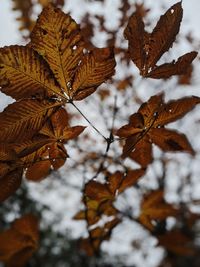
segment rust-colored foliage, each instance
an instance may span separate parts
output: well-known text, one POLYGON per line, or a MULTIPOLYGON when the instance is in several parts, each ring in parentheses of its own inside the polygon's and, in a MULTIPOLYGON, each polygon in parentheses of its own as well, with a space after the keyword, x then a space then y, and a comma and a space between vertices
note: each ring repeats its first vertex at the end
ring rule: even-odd
POLYGON ((25 266, 28 261, 32 256, 35 251, 37 250, 38 246, 39 239, 38 222, 37 218, 35 216, 28 214, 14 221, 10 229, 4 231, 0 233, 0 260, 4 262, 9 267, 21 267, 25 266))
POLYGON ((138 170, 133 170, 124 175, 123 173, 119 172, 114 173, 108 175, 106 183, 104 184, 98 182, 93 180, 89 181, 85 186, 83 201, 85 205, 85 210, 81 211, 74 216, 74 219, 79 220, 86 220, 89 227, 97 224, 106 217, 108 218, 108 221, 104 223, 103 227, 98 226, 89 231, 89 238, 81 240, 81 248, 85 250, 88 255, 92 255, 98 252, 100 246, 103 240, 109 239, 112 229, 121 221, 119 217, 119 212, 114 206, 114 202, 119 193, 122 193, 123 191, 137 183, 138 179, 146 172, 142 169, 136 169, 138 170))
POLYGON ((159 79, 165 79, 170 77, 173 75, 179 75, 185 73, 192 62, 197 55, 197 52, 193 51, 189 53, 184 54, 183 56, 179 57, 177 61, 173 61, 170 63, 165 63, 161 65, 157 66, 157 63, 164 53, 172 46, 176 36, 179 31, 180 25, 182 18, 183 11, 181 6, 181 1, 169 8, 165 14, 160 17, 160 19, 151 34, 145 31, 144 24, 141 13, 138 9, 130 18, 129 22, 125 30, 124 34, 129 43, 128 50, 130 54, 131 59, 140 71, 140 74, 144 77, 159 79))
POLYGON ((177 209, 175 209, 172 205, 165 202, 164 197, 164 193, 162 190, 158 190, 152 192, 145 196, 142 202, 141 206, 141 210, 139 218, 139 220, 142 224, 145 227, 149 230, 152 231, 156 228, 156 224, 155 222, 164 220, 168 217, 171 216, 176 216, 178 213, 177 209))
POLYGON ((20 25, 19 30, 22 31, 27 30, 28 32, 31 31, 34 25, 34 21, 31 19, 31 15, 33 11, 33 5, 32 0, 25 0, 27 1, 21 0, 12 0, 13 4, 13 10, 21 13, 17 19, 20 23, 20 25))
MULTIPOLYGON (((0 112, 0 202, 4 202, 9 197, 19 188, 23 177, 32 182, 38 182, 46 178, 50 172, 63 166, 70 155, 70 147, 67 141, 75 139, 85 130, 84 126, 70 126, 75 114, 70 114, 69 104, 81 115, 104 141, 106 148, 102 153, 96 149, 97 142, 95 139, 88 147, 89 133, 83 134, 82 143, 86 141, 86 153, 82 155, 84 149, 76 142, 73 148, 77 151, 71 169, 82 167, 88 175, 86 161, 91 165, 88 169, 94 172, 92 177, 83 185, 82 208, 74 217, 75 220, 85 220, 88 236, 80 240, 80 249, 84 250, 89 256, 98 255, 102 241, 110 239, 113 229, 125 218, 139 224, 157 238, 159 245, 164 246, 169 255, 185 255, 190 256, 195 253, 194 246, 190 246, 190 242, 194 241, 188 233, 200 217, 187 210, 187 217, 181 207, 167 203, 164 197, 165 163, 163 159, 163 176, 159 177, 158 187, 150 192, 141 190, 140 181, 145 174, 148 165, 154 161, 152 150, 153 143, 165 152, 186 152, 193 156, 195 152, 184 133, 165 126, 180 119, 200 103, 200 98, 195 95, 165 102, 163 93, 152 96, 146 103, 142 101, 136 92, 124 99, 127 88, 137 89, 134 83, 137 78, 134 74, 127 72, 125 77, 112 79, 116 92, 107 86, 99 91, 100 106, 94 106, 93 111, 99 110, 103 118, 104 103, 108 102, 107 107, 108 111, 112 110, 112 125, 108 123, 109 135, 100 131, 74 103, 85 99, 95 92, 97 88, 114 75, 116 62, 114 56, 114 51, 122 61, 128 63, 131 59, 145 78, 165 79, 175 75, 185 75, 180 77, 179 84, 190 84, 193 68, 191 64, 198 53, 194 51, 187 53, 170 63, 157 65, 161 58, 172 46, 179 31, 183 12, 180 2, 176 3, 162 15, 151 33, 146 32, 143 19, 149 11, 143 3, 134 3, 135 11, 128 21, 124 34, 128 42, 128 52, 122 47, 117 47, 118 39, 118 29, 108 31, 104 15, 93 16, 99 23, 100 31, 106 32, 109 36, 107 40, 108 47, 97 48, 90 42, 95 33, 95 28, 89 13, 84 16, 82 30, 73 19, 58 8, 64 5, 64 0, 38 0, 37 4, 44 7, 36 22, 32 21, 34 1, 13 0, 14 10, 21 10, 21 30, 31 31, 29 43, 25 46, 16 45, 0 48, 0 91, 17 100, 0 112), (124 104, 121 110, 126 109, 126 104, 134 96, 134 101, 141 104, 137 112, 131 115, 128 123, 116 131, 117 138, 113 137, 115 130, 115 120, 120 117, 116 95, 112 106, 109 98, 114 92, 120 95, 120 101, 124 104), (119 195, 124 196, 132 188, 142 195, 140 211, 137 216, 121 209, 116 204, 119 195), (126 156, 142 166, 137 169, 126 165, 126 156), (168 217, 173 217, 177 224, 169 230, 166 225, 168 217), (118 141, 124 141, 122 157, 118 154, 118 141), (113 143, 117 144, 111 154, 110 150, 113 143), (184 222, 180 224, 180 217, 184 222)), ((0 260, 10 267, 24 267, 37 249, 39 240, 38 222, 35 216, 29 214, 15 220, 11 228, 0 233, 0 260)), ((118 8, 122 15, 119 21, 120 28, 125 26, 131 6, 127 0, 118 8)))
POLYGON ((167 124, 175 121, 181 118, 196 106, 200 101, 199 97, 187 97, 180 99, 176 100, 172 100, 167 103, 164 103, 163 94, 159 94, 151 97, 147 102, 142 104, 137 113, 130 116, 129 120, 129 124, 123 126, 117 131, 117 135, 127 139, 123 148, 123 152, 122 156, 125 157, 130 156, 133 160, 137 162, 144 167, 151 163, 153 159, 152 154, 152 145, 153 143, 160 147, 164 151, 183 152, 187 152, 194 155, 194 151, 190 144, 185 135, 177 131, 170 129, 166 129, 165 126, 167 124))
POLYGON ((60 107, 68 102, 73 103, 74 100, 81 100, 94 92, 100 84, 112 76, 114 72, 115 62, 111 48, 95 48, 91 51, 86 50, 84 42, 79 28, 75 21, 68 15, 64 14, 61 10, 49 4, 44 9, 38 19, 31 35, 31 42, 25 46, 13 46, 5 47, 0 49, 0 81, 1 91, 17 100, 17 101, 7 107, 0 115, 0 141, 6 143, 8 147, 16 152, 16 159, 2 158, 1 160, 3 165, 1 182, 2 184, 2 193, 1 200, 3 200, 13 193, 20 185, 23 169, 28 168, 26 172, 26 177, 30 180, 37 181, 46 177, 51 169, 59 169, 64 163, 68 156, 65 148, 63 144, 69 140, 77 137, 85 128, 81 126, 70 127, 67 114, 65 110, 60 107), (10 175, 14 176, 11 181, 10 175))

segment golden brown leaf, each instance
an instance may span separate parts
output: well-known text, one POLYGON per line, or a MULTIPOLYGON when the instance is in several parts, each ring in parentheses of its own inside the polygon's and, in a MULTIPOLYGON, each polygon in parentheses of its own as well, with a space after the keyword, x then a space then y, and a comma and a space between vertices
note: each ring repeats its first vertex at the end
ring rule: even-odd
POLYGON ((71 97, 75 100, 81 100, 95 91, 97 87, 114 74, 115 61, 114 59, 112 50, 108 48, 97 48, 90 51, 92 52, 88 54, 83 57, 83 59, 77 69, 72 86, 72 90, 71 97))
POLYGON ((164 193, 162 190, 158 190, 150 193, 151 194, 146 195, 141 204, 141 210, 139 218, 139 220, 143 225, 145 227, 151 231, 153 231, 155 227, 154 223, 153 225, 153 219, 154 221, 156 220, 161 221, 165 219, 170 216, 175 216, 177 215, 177 211, 172 205, 165 202, 164 197, 164 193))
POLYGON ((56 78, 64 92, 69 95, 70 89, 69 82, 70 84, 73 75, 77 66, 83 55, 83 45, 82 38, 80 34, 80 30, 78 26, 74 20, 70 16, 65 14, 59 9, 50 4, 45 8, 43 10, 39 17, 31 35, 31 45, 48 63, 56 78))
POLYGON ((90 198, 94 200, 100 201, 104 199, 112 199, 113 197, 112 193, 109 190, 106 184, 102 184, 98 182, 92 180, 88 182, 85 187, 85 195, 90 198))
POLYGON ((24 46, 16 46, 5 47, 0 49, 0 86, 2 87, 1 91, 10 96, 18 100, 22 98, 37 97, 43 98, 50 94, 61 94, 58 86, 48 66, 44 60, 32 49, 24 46))
POLYGON ((68 100, 81 100, 94 92, 99 85, 114 74, 115 61, 112 49, 108 48, 95 48, 89 52, 83 53, 85 45, 79 27, 76 23, 70 16, 65 14, 59 9, 50 4, 42 11, 31 35, 31 43, 28 45, 34 48, 48 63, 53 73, 61 88, 61 91, 68 100))
POLYGON ((24 99, 9 105, 0 115, 0 140, 3 142, 15 142, 20 141, 31 138, 42 126, 49 115, 53 112, 53 108, 61 104, 58 102, 53 102, 43 101, 31 99, 24 99))

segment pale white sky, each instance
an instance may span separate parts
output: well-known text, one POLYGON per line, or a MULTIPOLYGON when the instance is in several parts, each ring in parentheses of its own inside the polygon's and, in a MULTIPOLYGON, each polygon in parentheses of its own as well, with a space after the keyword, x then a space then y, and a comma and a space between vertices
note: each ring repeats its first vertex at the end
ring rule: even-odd
MULTIPOLYGON (((17 30, 18 26, 18 24, 15 19, 16 15, 16 12, 11 12, 12 6, 12 1, 10 0, 0 0, 0 47, 7 45, 16 44, 20 42, 20 37, 17 30)), ((200 38, 200 18, 199 14, 200 10, 200 1, 198 0, 183 0, 184 18, 183 16, 182 30, 185 29, 192 29, 193 34, 198 37, 199 36, 200 38)), ((168 8, 171 4, 178 2, 175 0, 168 0, 167 3, 163 0, 158 2, 150 0, 146 0, 145 2, 150 6, 155 6, 161 3, 165 4, 168 8)), ((72 3, 77 5, 77 2, 82 1, 78 0, 74 0, 76 1, 69 1, 69 5, 71 8, 72 3)), ((115 1, 117 0, 110 0, 110 2, 115 1)), ((132 3, 136 1, 132 0, 132 3)))

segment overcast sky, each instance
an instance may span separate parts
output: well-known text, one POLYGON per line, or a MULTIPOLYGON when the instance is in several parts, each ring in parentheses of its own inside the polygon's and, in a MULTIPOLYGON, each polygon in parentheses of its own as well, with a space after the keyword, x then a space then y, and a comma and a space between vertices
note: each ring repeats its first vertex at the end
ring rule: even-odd
MULTIPOLYGON (((20 42, 20 37, 17 30, 19 24, 15 22, 16 12, 11 12, 12 6, 12 1, 10 0, 0 0, 0 45, 1 47, 7 45, 16 44, 20 42)), ((182 29, 184 28, 188 28, 192 29, 193 34, 200 37, 200 18, 199 14, 200 8, 200 1, 198 0, 183 0, 184 18, 183 17, 182 29)), ((173 0, 163 1, 160 0, 160 3, 167 4, 167 7, 176 2, 178 2, 173 0)), ((146 0, 147 4, 152 5, 157 5, 156 1, 148 0, 146 0)), ((68 1, 70 6, 74 3, 77 7, 77 2, 79 2, 79 0, 68 1)), ((110 0, 110 2, 111 2, 116 0, 110 0)))

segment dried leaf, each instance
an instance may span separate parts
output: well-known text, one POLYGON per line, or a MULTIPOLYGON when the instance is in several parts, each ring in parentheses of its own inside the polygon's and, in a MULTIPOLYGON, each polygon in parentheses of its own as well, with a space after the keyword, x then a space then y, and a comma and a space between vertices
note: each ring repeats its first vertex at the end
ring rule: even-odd
POLYGON ((0 234, 0 260, 4 262, 6 266, 13 267, 22 267, 26 265, 28 261, 31 257, 38 247, 39 236, 38 231, 38 222, 35 216, 30 214, 22 217, 16 220, 11 227, 11 228, 1 233, 0 234))
POLYGON ((149 194, 145 196, 141 204, 141 211, 140 213, 139 220, 143 225, 144 226, 151 231, 155 230, 156 225, 153 223, 153 219, 154 221, 156 220, 161 221, 165 219, 170 216, 175 216, 177 215, 177 211, 172 205, 165 202, 164 197, 164 192, 161 190, 156 190, 158 191, 154 191, 149 194))
POLYGON ((173 75, 179 75, 185 73, 190 66, 192 62, 197 55, 197 52, 194 51, 186 54, 178 58, 177 62, 167 63, 157 66, 157 63, 164 53, 167 52, 174 42, 177 34, 179 32, 180 24, 182 19, 183 11, 181 5, 182 2, 178 2, 168 9, 166 13, 160 17, 160 18, 152 33, 147 33, 144 28, 144 24, 141 13, 137 10, 130 18, 127 26, 124 32, 125 39, 128 39, 128 49, 131 58, 140 71, 140 74, 145 77, 153 78, 158 79, 165 79, 170 77, 173 75))
POLYGON ((192 51, 192 52, 182 55, 184 56, 179 57, 177 61, 173 61, 170 63, 166 63, 159 66, 158 66, 149 73, 150 74, 145 77, 148 77, 156 79, 166 79, 174 75, 180 75, 186 73, 187 71, 191 66, 192 61, 196 58, 198 53, 196 51, 192 51))
POLYGON ((186 97, 176 100, 172 100, 167 103, 164 105, 163 106, 157 117, 154 125, 157 126, 162 126, 169 123, 176 121, 176 120, 181 118, 187 114, 190 111, 195 108, 196 105, 200 103, 200 98, 195 96, 191 96, 193 97, 186 97))
POLYGON ((175 254, 175 255, 186 256, 190 256, 194 255, 195 251, 195 249, 191 244, 191 238, 185 234, 178 230, 173 230, 168 232, 163 235, 160 235, 158 236, 159 244, 169 251, 175 254))
MULTIPOLYGON (((12 0, 13 4, 13 8, 11 8, 15 11, 18 11, 18 14, 17 21, 19 21, 21 25, 20 25, 19 29, 20 31, 27 30, 29 34, 31 30, 32 30, 34 22, 32 21, 31 17, 33 9, 32 1, 30 0, 25 0, 27 1, 21 0, 12 0)), ((26 36, 29 35, 28 33, 26 36)))
POLYGON ((56 8, 52 5, 48 5, 42 12, 31 35, 31 41, 30 46, 34 48, 48 63, 66 98, 70 100, 81 100, 94 92, 98 86, 113 75, 114 73, 115 62, 112 49, 108 48, 95 48, 89 53, 83 53, 85 45, 79 28, 75 21, 68 15, 64 14, 61 10, 56 8))
POLYGON ((48 160, 40 161, 35 163, 31 166, 28 169, 26 173, 26 179, 31 181, 38 182, 45 178, 49 173, 51 165, 51 164, 50 160, 46 159, 48 160))
POLYGON ((2 87, 1 91, 10 96, 18 100, 22 98, 37 97, 41 98, 45 98, 49 94, 60 94, 60 89, 57 84, 48 66, 44 60, 35 52, 31 48, 20 46, 14 45, 16 46, 5 47, 0 49, 0 86, 2 87))
POLYGON ((148 68, 153 68, 164 53, 169 50, 170 46, 171 48, 175 40, 176 36, 179 31, 181 20, 182 20, 183 12, 181 5, 181 2, 179 2, 170 7, 165 14, 161 16, 159 20, 150 37, 149 43, 148 56, 148 65, 147 63, 148 68))
POLYGON ((156 129, 152 128, 149 132, 150 137, 153 143, 154 143, 158 146, 164 151, 184 151, 194 155, 195 153, 188 140, 186 136, 176 131, 170 130, 164 128, 156 129))
POLYGON ((53 108, 61 104, 58 102, 53 102, 43 101, 31 99, 24 99, 9 105, 0 115, 0 138, 1 142, 15 142, 20 141, 31 138, 42 126, 49 115, 53 112, 53 108))
POLYGON ((7 173, 2 177, 0 177, 0 202, 2 202, 12 195, 13 194, 14 194, 16 190, 20 187, 22 178, 22 169, 20 168, 13 170, 7 173))
POLYGON ((85 187, 85 195, 90 198, 94 200, 101 201, 99 200, 106 199, 111 199, 113 198, 112 193, 111 193, 106 185, 107 184, 102 184, 98 182, 92 180, 88 182, 85 187))
POLYGON ((125 189, 129 188, 135 184, 142 175, 144 175, 145 171, 146 170, 141 169, 137 169, 135 170, 129 171, 122 181, 118 190, 119 190, 120 193, 124 191, 125 189))
POLYGON ((151 97, 148 101, 142 104, 137 113, 132 114, 129 120, 129 124, 123 126, 118 130, 116 134, 121 137, 125 137, 126 139, 123 149, 122 157, 126 157, 128 156, 138 163, 143 167, 145 167, 152 162, 152 143, 154 143, 158 146, 165 151, 173 151, 188 152, 194 155, 194 151, 187 139, 185 135, 171 130, 165 129, 164 125, 183 117, 185 115, 191 110, 200 102, 199 97, 186 97, 181 99, 169 101, 168 103, 164 103, 163 94, 159 94, 151 97))
POLYGON ((114 74, 115 61, 114 59, 112 50, 108 48, 103 48, 99 49, 95 48, 97 49, 92 50, 92 52, 84 56, 83 59, 80 64, 75 75, 73 84, 72 85, 73 90, 72 91, 71 97, 75 100, 80 100, 84 98, 88 95, 95 91, 97 87, 114 74))
POLYGON ((152 144, 149 140, 149 138, 145 136, 135 145, 135 149, 130 154, 130 158, 137 162, 139 164, 143 167, 145 168, 148 165, 153 161, 152 148, 152 144))
POLYGON ((145 62, 145 57, 144 42, 146 31, 145 33, 144 27, 144 23, 143 21, 140 13, 136 11, 130 18, 127 26, 124 32, 124 34, 125 38, 129 41, 128 46, 128 50, 130 54, 130 56, 132 60, 139 69, 142 70, 144 66, 145 62))

